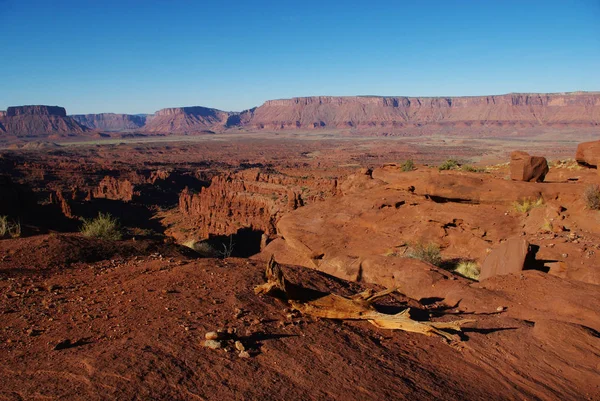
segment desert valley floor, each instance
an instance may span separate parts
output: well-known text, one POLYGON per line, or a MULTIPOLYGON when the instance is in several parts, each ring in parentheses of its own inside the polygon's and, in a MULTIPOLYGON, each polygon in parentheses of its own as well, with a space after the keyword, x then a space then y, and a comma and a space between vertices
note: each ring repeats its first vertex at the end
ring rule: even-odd
POLYGON ((588 187, 600 184, 598 170, 574 161, 579 142, 595 139, 595 129, 565 129, 531 134, 474 137, 447 134, 411 135, 354 134, 343 130, 248 132, 158 137, 118 135, 44 141, 38 139, 6 141, 0 151, 0 212, 20 230, 0 240, 0 400, 50 399, 353 399, 594 400, 600 398, 600 212, 587 208, 583 195, 588 187), (510 152, 516 149, 548 158, 550 168, 542 183, 511 180, 510 152), (87 237, 80 232, 82 224, 100 214, 108 213, 119 220, 123 239, 115 241, 87 237), (464 261, 479 269, 495 257, 497 273, 479 281, 455 270, 464 261), (285 284, 272 291, 255 291, 269 279, 264 270, 272 256, 285 284), (363 314, 376 313, 416 327, 416 331, 388 328, 363 314), (422 261, 413 257, 415 249, 433 244, 439 251, 439 260, 422 261), (386 289, 395 290, 368 303, 355 294, 386 289), (522 256, 517 272, 501 274, 504 267, 522 256), (438 168, 449 159, 458 161, 447 169, 438 168), (406 168, 406 160, 414 160, 414 168, 406 168))

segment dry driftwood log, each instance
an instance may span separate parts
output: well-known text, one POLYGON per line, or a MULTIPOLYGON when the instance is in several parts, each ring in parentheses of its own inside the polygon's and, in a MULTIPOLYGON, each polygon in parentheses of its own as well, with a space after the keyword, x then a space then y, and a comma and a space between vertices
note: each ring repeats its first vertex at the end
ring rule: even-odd
POLYGON ((266 278, 266 283, 260 285, 255 288, 255 294, 261 294, 272 295, 286 300, 292 308, 304 314, 321 318, 348 320, 367 320, 375 326, 385 329, 394 329, 424 334, 429 336, 438 335, 451 341, 457 338, 446 330, 461 331, 461 324, 475 321, 466 319, 448 322, 422 322, 411 319, 408 308, 397 314, 391 315, 378 312, 372 305, 374 301, 395 291, 397 289, 390 289, 379 292, 368 290, 357 294, 351 297, 346 297, 334 294, 327 294, 314 299, 308 299, 304 296, 302 288, 287 281, 280 267, 272 256, 268 263, 265 274, 266 278))

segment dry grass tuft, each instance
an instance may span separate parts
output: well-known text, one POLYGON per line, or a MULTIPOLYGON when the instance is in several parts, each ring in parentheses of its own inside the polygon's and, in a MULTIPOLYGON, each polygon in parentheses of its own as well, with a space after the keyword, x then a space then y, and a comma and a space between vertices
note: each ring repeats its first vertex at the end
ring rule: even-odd
POLYGON ((584 200, 587 208, 593 210, 600 210, 600 187, 597 185, 589 185, 584 192, 584 200))
POLYGON ((462 261, 455 267, 454 271, 464 277, 474 280, 478 280, 480 273, 480 269, 476 262, 470 261, 462 261))
POLYGON ((429 243, 425 244, 420 242, 413 244, 409 247, 407 254, 408 257, 418 259, 427 262, 436 266, 440 266, 442 262, 441 251, 439 245, 433 243, 429 243))
POLYGON ((514 211, 521 213, 526 213, 537 207, 541 207, 544 203, 543 198, 542 199, 541 197, 536 200, 526 199, 516 202, 514 202, 512 206, 513 206, 514 211))
POLYGON ((107 214, 99 213, 97 217, 90 220, 84 219, 82 229, 81 227, 81 232, 84 236, 106 240, 118 240, 122 239, 122 232, 118 220, 108 213, 107 214))

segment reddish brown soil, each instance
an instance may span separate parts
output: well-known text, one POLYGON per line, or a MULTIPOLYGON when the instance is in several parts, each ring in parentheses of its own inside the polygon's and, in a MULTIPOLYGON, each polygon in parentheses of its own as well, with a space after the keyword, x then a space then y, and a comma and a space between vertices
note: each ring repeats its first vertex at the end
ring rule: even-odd
MULTIPOLYGON (((498 314, 470 316, 478 320, 465 334, 464 341, 453 347, 438 339, 410 333, 378 330, 368 324, 286 317, 285 305, 271 298, 254 296, 253 287, 262 282, 263 264, 240 259, 218 260, 213 259, 195 260, 154 254, 39 270, 4 272, 0 281, 2 321, 0 332, 0 373, 3 383, 0 395, 2 399, 66 398, 71 399, 280 399, 284 394, 287 399, 417 399, 594 399, 600 394, 597 379, 599 341, 597 329, 555 320, 553 313, 547 313, 547 320, 525 321, 498 314), (241 359, 234 350, 214 350, 202 347, 204 332, 218 329, 235 329, 240 340, 250 349, 251 358, 241 359), (54 349, 67 339, 76 345, 63 349, 54 349)), ((291 280, 317 290, 349 295, 364 288, 306 269, 288 268, 285 272, 291 280)), ((503 290, 526 304, 528 295, 513 285, 525 282, 529 292, 544 288, 548 278, 539 274, 527 274, 523 280, 498 282, 503 290)), ((389 307, 410 304, 421 315, 434 312, 439 303, 425 307, 397 294, 385 302, 389 307)), ((592 295, 587 286, 573 282, 555 286, 553 297, 562 298, 561 291, 576 290, 583 297, 592 295)), ((32 254, 40 250, 33 245, 32 254)))
POLYGON ((346 134, 314 136, 297 132, 272 140, 253 133, 224 141, 222 136, 148 143, 100 144, 4 151, 0 159, 0 214, 21 222, 23 238, 0 238, 0 399, 392 399, 555 399, 600 399, 600 293, 598 212, 587 209, 581 195, 587 186, 600 183, 597 171, 568 164, 552 165, 544 183, 512 182, 507 164, 487 172, 441 171, 421 163, 439 163, 455 152, 463 161, 508 160, 508 150, 521 149, 536 155, 573 157, 577 143, 540 134, 539 142, 395 137, 365 139, 346 134), (458 315, 476 320, 452 343, 414 333, 378 329, 366 322, 319 320, 291 313, 280 300, 254 295, 253 287, 263 282, 264 259, 274 252, 292 282, 314 290, 349 295, 379 285, 398 287, 402 291, 380 301, 379 311, 393 314, 410 305, 414 320, 454 320, 458 315), (517 236, 540 248, 522 272, 475 282, 438 267, 401 257, 407 243, 420 239, 440 243, 444 262, 465 258, 481 261, 507 238, 517 236), (252 258, 204 259, 173 241, 212 239, 218 244, 231 234, 242 248, 240 229, 265 234, 246 254, 252 258), (91 217, 106 211, 120 218, 126 239, 114 242, 89 239, 77 233, 83 217, 91 217), (241 358, 232 346, 215 350, 202 347, 205 332, 228 328, 249 350, 251 358, 241 358), (526 213, 516 213, 512 201, 542 196, 544 204, 526 213), (405 172, 397 165, 381 165, 410 158, 418 161, 417 171, 405 172), (369 175, 363 167, 375 167, 369 175))

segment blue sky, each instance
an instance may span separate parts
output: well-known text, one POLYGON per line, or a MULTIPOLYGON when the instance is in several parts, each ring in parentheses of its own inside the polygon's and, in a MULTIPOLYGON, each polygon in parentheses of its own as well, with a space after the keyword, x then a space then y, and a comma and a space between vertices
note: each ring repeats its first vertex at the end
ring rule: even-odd
POLYGON ((515 92, 600 91, 600 0, 538 1, 531 0, 431 1, 285 1, 270 1, 96 0, 0 0, 0 109, 20 104, 45 104, 65 106, 69 114, 106 112, 149 113, 164 107, 200 105, 228 110, 240 110, 256 106, 269 99, 316 95, 378 95, 445 96, 497 94, 515 92))

